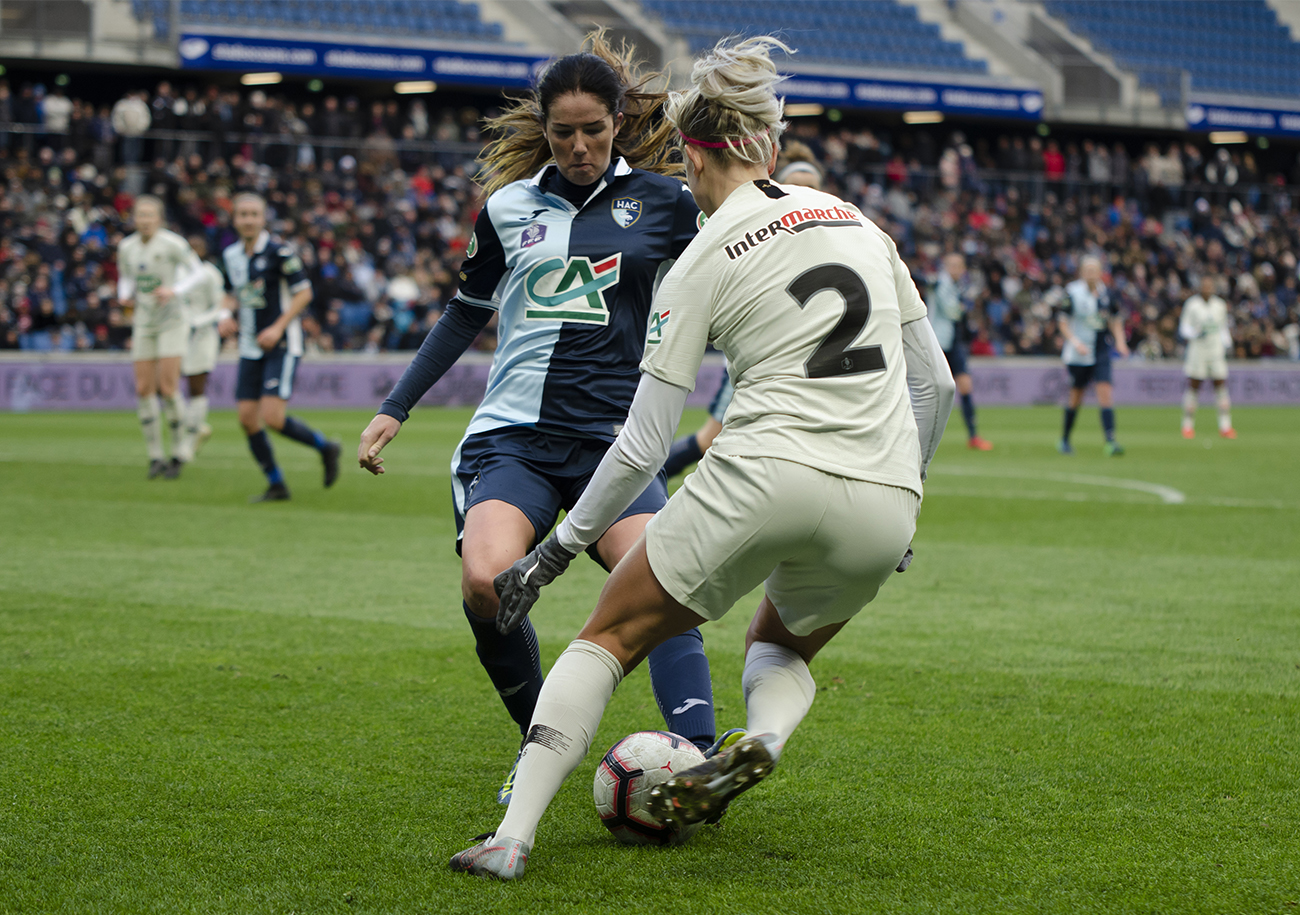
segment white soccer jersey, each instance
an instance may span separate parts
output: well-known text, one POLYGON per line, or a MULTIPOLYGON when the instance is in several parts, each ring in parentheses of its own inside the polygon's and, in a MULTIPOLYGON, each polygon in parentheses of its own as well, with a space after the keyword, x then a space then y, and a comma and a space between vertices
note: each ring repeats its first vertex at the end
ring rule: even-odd
POLYGON ((920 444, 907 390, 901 325, 926 318, 926 307, 892 240, 854 207, 833 196, 804 187, 760 181, 742 186, 728 197, 665 278, 654 302, 642 371, 685 389, 692 389, 707 342, 724 351, 737 389, 723 429, 712 446, 723 455, 776 457, 849 478, 897 486, 922 493, 920 444))
POLYGON ((166 229, 159 229, 146 243, 138 233, 131 234, 120 243, 117 254, 119 277, 130 281, 134 286, 133 298, 134 304, 133 322, 136 327, 154 329, 183 324, 184 317, 179 296, 162 305, 158 303, 154 294, 159 287, 173 287, 178 280, 189 274, 199 261, 186 240, 179 235, 166 229))
POLYGON ((1207 300, 1197 294, 1189 298, 1184 304, 1179 327, 1179 334, 1188 341, 1187 350, 1189 357, 1195 352, 1207 356, 1222 356, 1231 341, 1226 302, 1215 294, 1207 300))
POLYGON ((192 328, 198 328, 216 324, 224 307, 224 278, 220 270, 213 264, 205 261, 202 265, 203 277, 184 296, 184 308, 188 325, 192 328))

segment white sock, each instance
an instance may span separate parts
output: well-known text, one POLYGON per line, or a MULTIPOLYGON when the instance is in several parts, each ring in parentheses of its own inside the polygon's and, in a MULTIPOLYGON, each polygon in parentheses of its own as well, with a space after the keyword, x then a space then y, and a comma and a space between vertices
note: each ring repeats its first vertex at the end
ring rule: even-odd
POLYGON ((160 407, 158 398, 154 395, 137 398, 137 412, 143 436, 146 442, 147 452, 150 460, 163 460, 165 456, 160 425, 160 407))
POLYGON ((194 455, 195 442, 202 427, 205 423, 209 408, 209 398, 205 395, 197 395, 190 398, 186 413, 185 426, 182 437, 183 460, 189 461, 193 459, 194 455))
POLYGON ((621 664, 612 654, 597 644, 576 639, 560 656, 546 678, 538 699, 523 751, 519 761, 511 802, 496 834, 532 844, 542 815, 565 779, 578 765, 588 752, 604 710, 623 675, 621 664))
POLYGON ((1231 405, 1230 396, 1226 385, 1219 387, 1216 393, 1216 403, 1217 407, 1219 428, 1220 432, 1226 432, 1232 428, 1230 409, 1231 405))
POLYGON ((1198 406, 1198 392, 1189 387, 1185 389, 1183 397, 1183 416, 1182 425, 1184 429, 1194 429, 1194 419, 1198 406))
POLYGON ((773 739, 765 741, 776 760, 786 742, 810 709, 815 697, 816 687, 807 665, 797 652, 773 643, 755 642, 747 652, 742 681, 747 713, 747 732, 754 735, 771 734, 773 739))
POLYGON ((173 456, 183 459, 182 438, 182 424, 185 414, 185 402, 178 391, 162 397, 162 410, 166 418, 169 429, 169 438, 173 456))

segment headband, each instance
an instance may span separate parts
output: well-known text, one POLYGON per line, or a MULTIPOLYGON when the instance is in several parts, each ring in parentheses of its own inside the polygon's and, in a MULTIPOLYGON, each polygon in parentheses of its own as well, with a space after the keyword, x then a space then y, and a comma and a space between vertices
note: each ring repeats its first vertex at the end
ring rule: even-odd
MULTIPOLYGON (((679 135, 686 143, 700 147, 712 149, 726 149, 730 148, 734 145, 745 145, 758 141, 759 136, 757 135, 738 140, 734 140, 729 142, 716 142, 704 141, 690 137, 678 128, 679 135)), ((763 133, 768 133, 768 129, 764 129, 763 133)))
POLYGON ((775 178, 779 182, 789 175, 800 172, 806 172, 821 178, 821 171, 815 166, 807 161, 799 160, 790 163, 783 167, 775 178))

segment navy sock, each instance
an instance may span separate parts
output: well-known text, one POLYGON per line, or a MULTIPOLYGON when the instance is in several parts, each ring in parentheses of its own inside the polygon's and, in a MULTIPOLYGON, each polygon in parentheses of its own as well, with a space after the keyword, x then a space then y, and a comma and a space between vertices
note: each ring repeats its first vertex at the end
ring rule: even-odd
POLYGON ((530 620, 526 618, 522 625, 508 635, 497 632, 495 620, 479 617, 463 605, 475 637, 478 657, 512 718, 520 728, 521 735, 525 734, 529 726, 543 681, 537 637, 530 620))
POLYGON ((1115 438, 1115 418, 1113 408, 1102 408, 1100 412, 1101 418, 1101 422, 1106 441, 1114 443, 1115 438))
POLYGON ((250 450, 271 485, 283 483, 283 475, 276 464, 271 444, 265 430, 265 428, 247 436, 250 450))
POLYGON ((318 450, 323 450, 327 442, 326 438, 319 432, 312 429, 303 422, 292 416, 286 416, 283 427, 279 430, 282 435, 318 450))
POLYGON ((964 393, 961 397, 961 409, 963 418, 967 427, 970 438, 976 438, 975 410, 973 402, 972 395, 964 393))
POLYGON ((666 476, 671 477, 681 473, 691 464, 699 460, 703 456, 696 437, 694 432, 675 441, 663 466, 666 476))
POLYGON ((649 656, 649 668, 653 692, 669 731, 689 740, 702 750, 711 746, 717 736, 709 664, 704 652, 702 636, 697 628, 662 643, 649 656))
POLYGON ((1063 440, 1068 442, 1070 438, 1077 414, 1077 409, 1065 408, 1064 421, 1063 440))

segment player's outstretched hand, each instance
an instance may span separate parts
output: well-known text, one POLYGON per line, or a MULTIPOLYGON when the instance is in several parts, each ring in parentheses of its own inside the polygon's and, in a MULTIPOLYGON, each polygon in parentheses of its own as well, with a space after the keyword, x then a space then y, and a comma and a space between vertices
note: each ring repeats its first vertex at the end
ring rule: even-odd
POLYGON ((379 455, 382 450, 400 431, 401 424, 396 418, 383 414, 377 414, 361 434, 357 457, 360 467, 376 475, 384 474, 383 459, 379 455))
POLYGON ((565 571, 576 554, 564 549, 553 535, 494 579, 494 586, 500 601, 495 623, 499 633, 508 634, 519 626, 538 599, 541 587, 549 583, 565 571))

